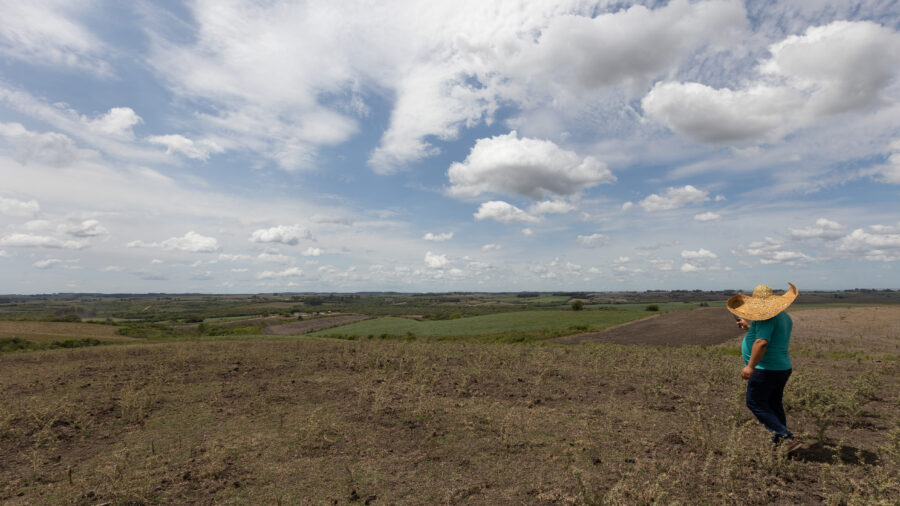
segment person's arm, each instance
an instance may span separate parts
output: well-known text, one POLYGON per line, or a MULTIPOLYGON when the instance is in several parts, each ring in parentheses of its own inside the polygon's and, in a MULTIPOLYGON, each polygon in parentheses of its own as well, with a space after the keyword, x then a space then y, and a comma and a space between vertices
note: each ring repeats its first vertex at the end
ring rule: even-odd
POLYGON ((751 351, 751 355, 747 365, 741 370, 741 377, 746 380, 750 379, 756 366, 762 359, 767 349, 768 341, 763 339, 757 339, 754 343, 751 351))
POLYGON ((756 339, 751 350, 751 355, 746 366, 741 370, 741 377, 748 381, 752 375, 755 368, 763 358, 766 352, 766 349, 774 331, 775 322, 773 318, 766 320, 753 322, 753 335, 756 339))

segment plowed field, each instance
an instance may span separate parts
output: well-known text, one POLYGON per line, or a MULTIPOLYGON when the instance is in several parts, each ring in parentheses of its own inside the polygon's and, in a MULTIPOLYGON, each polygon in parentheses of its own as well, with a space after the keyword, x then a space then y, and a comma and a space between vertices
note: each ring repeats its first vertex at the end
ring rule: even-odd
POLYGON ((333 317, 319 318, 280 325, 275 325, 264 328, 262 333, 270 335, 300 335, 360 321, 371 318, 365 315, 346 315, 333 317))

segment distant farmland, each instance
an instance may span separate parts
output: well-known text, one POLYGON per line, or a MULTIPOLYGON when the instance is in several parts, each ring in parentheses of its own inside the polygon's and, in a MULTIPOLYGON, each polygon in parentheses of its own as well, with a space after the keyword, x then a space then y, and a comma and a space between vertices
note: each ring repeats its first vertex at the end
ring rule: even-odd
POLYGON ((417 337, 449 337, 491 335, 515 333, 542 332, 548 334, 564 331, 574 332, 600 329, 648 316, 648 312, 611 310, 601 311, 578 311, 553 310, 549 311, 521 311, 447 320, 429 321, 419 321, 407 318, 389 317, 367 320, 306 335, 312 337, 324 337, 337 335, 362 337, 387 335, 394 336, 413 335, 417 337))

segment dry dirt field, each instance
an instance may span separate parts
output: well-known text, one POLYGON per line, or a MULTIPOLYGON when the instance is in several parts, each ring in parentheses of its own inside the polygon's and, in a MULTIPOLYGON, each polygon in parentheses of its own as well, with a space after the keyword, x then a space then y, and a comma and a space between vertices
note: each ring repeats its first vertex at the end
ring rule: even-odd
POLYGON ((279 325, 270 326, 263 329, 263 333, 269 335, 279 335, 283 336, 298 335, 313 332, 368 319, 371 317, 364 315, 344 315, 342 316, 324 317, 300 321, 279 325))
POLYGON ((743 334, 736 325, 734 319, 726 309, 710 307, 692 310, 667 313, 615 326, 599 332, 588 333, 560 338, 554 341, 563 344, 575 344, 591 342, 599 342, 621 344, 675 346, 706 344, 718 344, 743 334))
POLYGON ((668 347, 590 342, 574 346, 294 339, 204 340, 4 354, 0 358, 0 504, 20 504, 895 504, 900 491, 900 307, 795 311, 794 370, 786 395, 789 425, 809 446, 790 457, 771 451, 766 433, 744 407, 737 336, 717 345, 668 347))

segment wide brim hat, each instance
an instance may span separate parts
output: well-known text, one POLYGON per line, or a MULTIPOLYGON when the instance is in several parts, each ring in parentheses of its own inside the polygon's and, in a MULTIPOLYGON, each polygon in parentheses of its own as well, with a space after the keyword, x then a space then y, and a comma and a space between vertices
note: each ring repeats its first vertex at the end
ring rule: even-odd
POLYGON ((789 282, 790 288, 782 295, 775 295, 772 289, 766 285, 760 285, 755 288, 751 296, 740 293, 728 299, 725 307, 733 314, 744 319, 757 321, 771 319, 792 304, 799 294, 795 285, 789 282))

